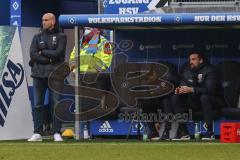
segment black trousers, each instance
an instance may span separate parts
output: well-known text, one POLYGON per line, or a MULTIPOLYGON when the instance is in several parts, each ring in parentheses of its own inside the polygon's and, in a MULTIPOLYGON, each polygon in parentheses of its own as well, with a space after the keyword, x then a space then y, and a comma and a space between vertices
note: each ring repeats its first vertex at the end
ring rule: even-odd
MULTIPOLYGON (((165 108, 169 108, 169 106, 171 102, 171 96, 167 95, 167 96, 151 99, 146 100, 141 100, 139 101, 141 109, 142 109, 142 113, 147 113, 148 115, 152 114, 159 115, 159 112, 164 113, 165 108)), ((158 118, 154 121, 148 121, 147 123, 150 130, 153 134, 157 132, 155 128, 155 123, 163 122, 158 120, 159 117, 156 117, 158 118)))
POLYGON ((212 126, 212 123, 214 119, 213 111, 216 110, 218 110, 226 104, 223 98, 215 96, 208 95, 204 94, 200 95, 187 94, 185 95, 173 95, 172 98, 172 106, 175 113, 185 113, 183 112, 187 110, 185 109, 192 109, 193 111, 193 112, 197 110, 199 111, 203 111, 204 115, 204 120, 208 126, 212 126))
MULTIPOLYGON (((62 123, 61 120, 58 119, 54 113, 54 109, 56 106, 56 105, 60 99, 60 95, 53 90, 50 89, 48 82, 48 78, 33 78, 34 94, 34 106, 33 111, 34 129, 34 133, 38 133, 41 134, 43 133, 44 115, 44 102, 46 91, 49 90, 49 99, 51 110, 50 109, 52 117, 53 129, 54 133, 60 133, 62 123)), ((56 81, 53 82, 57 85, 59 83, 56 81)))

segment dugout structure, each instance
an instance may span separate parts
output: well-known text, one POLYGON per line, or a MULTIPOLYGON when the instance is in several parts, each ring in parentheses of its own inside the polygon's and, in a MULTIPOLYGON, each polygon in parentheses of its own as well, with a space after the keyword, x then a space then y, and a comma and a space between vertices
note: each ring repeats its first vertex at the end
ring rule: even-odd
MULTIPOLYGON (((233 31, 229 34, 234 35, 235 31, 237 33, 240 28, 240 16, 239 8, 238 4, 235 5, 224 5, 220 7, 209 6, 203 7, 185 7, 181 5, 180 7, 167 7, 157 8, 156 10, 146 11, 145 13, 132 15, 103 14, 79 15, 60 15, 59 20, 60 27, 75 27, 75 42, 76 54, 78 54, 80 49, 79 46, 79 35, 83 32, 82 28, 86 26, 91 27, 95 27, 117 31, 130 33, 132 31, 141 33, 142 32, 150 32, 154 30, 155 34, 158 31, 162 33, 164 32, 173 31, 185 32, 189 34, 187 31, 191 30, 191 33, 199 32, 201 30, 207 30, 210 34, 203 38, 208 39, 214 35, 216 36, 218 33, 211 35, 211 33, 217 30, 220 33, 225 32, 228 34, 228 32, 233 31)), ((214 45, 214 39, 212 39, 211 43, 199 47, 203 48, 210 53, 210 57, 214 57, 211 62, 219 62, 223 56, 229 60, 233 60, 239 63, 240 54, 239 53, 239 43, 236 36, 233 41, 237 40, 232 47, 231 44, 224 47, 224 43, 222 46, 218 46, 218 43, 214 45), (220 57, 211 53, 215 48, 217 52, 223 52, 220 57), (224 54, 229 50, 231 50, 232 54, 224 54)), ((222 111, 222 115, 226 114, 239 120, 240 109, 235 106, 230 106, 230 108, 224 108, 222 111)), ((180 48, 179 52, 190 49, 183 46, 175 46, 171 48, 176 50, 180 48)), ((77 113, 79 110, 79 103, 78 96, 75 97, 75 106, 77 113)), ((79 133, 79 123, 76 121, 76 132, 79 133)), ((79 74, 77 71, 75 84, 78 85, 78 80, 79 74)), ((236 94, 239 95, 239 88, 237 88, 236 94)), ((201 41, 196 41, 196 43, 204 43, 201 41)), ((231 40, 231 36, 226 38, 231 40)), ((76 134, 77 138, 78 140, 79 138, 78 134, 76 134)), ((184 35, 181 35, 184 41, 184 35)), ((114 41, 118 38, 114 37, 114 41)), ((237 67, 236 71, 240 71, 237 67)), ((76 55, 77 58, 80 55, 76 55)))

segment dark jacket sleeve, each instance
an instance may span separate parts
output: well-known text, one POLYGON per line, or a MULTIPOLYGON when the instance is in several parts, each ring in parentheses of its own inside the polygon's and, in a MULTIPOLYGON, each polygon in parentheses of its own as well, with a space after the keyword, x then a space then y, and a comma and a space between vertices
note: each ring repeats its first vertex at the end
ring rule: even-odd
POLYGON ((209 67, 207 71, 206 77, 203 85, 202 86, 194 87, 194 92, 195 94, 199 94, 216 95, 217 93, 218 90, 219 92, 219 88, 217 87, 221 87, 217 84, 219 84, 218 76, 217 72, 213 67, 209 67))
POLYGON ((43 49, 42 51, 42 55, 49 58, 54 60, 64 57, 65 53, 66 45, 67 41, 66 39, 66 35, 62 34, 59 37, 58 41, 57 48, 53 50, 47 49, 43 49))
POLYGON ((187 83, 187 79, 190 74, 188 70, 186 68, 184 71, 180 73, 181 77, 180 84, 180 86, 189 86, 188 81, 187 83))
POLYGON ((184 78, 182 78, 180 82, 180 86, 188 86, 186 82, 186 79, 184 78))
POLYGON ((189 86, 188 82, 187 81, 187 80, 191 74, 189 70, 189 66, 186 62, 180 69, 179 76, 180 76, 179 80, 180 78, 180 86, 189 86))
POLYGON ((33 38, 32 43, 31 41, 30 52, 30 59, 31 59, 29 64, 33 64, 32 65, 35 63, 45 64, 49 64, 50 63, 50 59, 41 55, 40 56, 38 52, 39 52, 37 41, 37 36, 36 34, 33 38))

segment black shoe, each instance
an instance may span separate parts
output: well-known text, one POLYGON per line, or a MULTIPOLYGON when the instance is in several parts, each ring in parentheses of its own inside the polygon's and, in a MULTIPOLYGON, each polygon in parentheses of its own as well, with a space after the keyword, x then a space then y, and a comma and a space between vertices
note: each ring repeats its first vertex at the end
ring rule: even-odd
POLYGON ((151 132, 153 133, 149 134, 149 139, 152 141, 156 141, 160 140, 159 134, 156 132, 151 132))
POLYGON ((206 141, 216 140, 215 139, 215 137, 213 133, 207 132, 201 139, 201 140, 206 141))
POLYGON ((207 130, 206 134, 201 138, 201 140, 208 141, 215 140, 215 138, 214 134, 212 130, 212 125, 207 125, 206 123, 207 130))
POLYGON ((189 134, 188 133, 187 129, 184 127, 179 127, 177 132, 177 136, 171 140, 175 141, 179 141, 177 140, 184 141, 191 140, 191 138, 189 134))
POLYGON ((185 135, 178 136, 172 139, 174 141, 186 141, 191 140, 191 139, 190 135, 187 134, 185 135))
POLYGON ((163 133, 163 134, 161 138, 161 140, 170 140, 169 135, 169 131, 167 130, 166 129, 163 133))

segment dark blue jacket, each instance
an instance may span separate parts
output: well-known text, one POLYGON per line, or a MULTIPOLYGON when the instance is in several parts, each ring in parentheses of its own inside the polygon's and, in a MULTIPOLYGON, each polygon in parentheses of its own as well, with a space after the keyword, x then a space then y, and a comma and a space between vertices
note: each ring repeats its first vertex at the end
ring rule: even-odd
POLYGON ((215 95, 222 95, 222 90, 221 83, 217 70, 211 64, 205 63, 201 63, 197 68, 193 69, 192 70, 188 64, 183 70, 181 77, 182 77, 181 82, 181 86, 186 86, 193 87, 194 89, 194 94, 198 94, 215 95))
POLYGON ((65 52, 67 40, 66 39, 66 35, 56 29, 52 29, 54 30, 44 30, 38 34, 34 35, 30 48, 30 60, 29 64, 32 68, 31 72, 31 76, 37 78, 48 78, 49 74, 60 64, 64 62, 65 58, 65 52))

